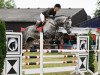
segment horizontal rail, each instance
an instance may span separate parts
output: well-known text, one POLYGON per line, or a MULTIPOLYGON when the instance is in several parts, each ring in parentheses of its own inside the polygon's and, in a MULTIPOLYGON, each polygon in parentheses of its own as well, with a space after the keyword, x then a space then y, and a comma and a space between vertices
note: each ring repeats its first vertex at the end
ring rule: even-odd
MULTIPOLYGON (((62 58, 73 57, 77 57, 79 55, 72 54, 74 55, 70 54, 72 55, 47 55, 42 57, 45 58, 62 58)), ((40 58, 40 56, 22 56, 23 59, 31 59, 40 58)))
MULTIPOLYGON (((77 63, 77 60, 70 60, 68 61, 53 61, 47 62, 43 62, 43 64, 60 64, 73 63, 77 63)), ((39 62, 26 62, 21 64, 25 65, 39 65, 41 63, 39 62)))
MULTIPOLYGON (((61 49, 44 49, 43 52, 46 53, 56 53, 69 52, 78 53, 89 52, 88 50, 73 50, 61 49)), ((25 52, 40 52, 40 50, 32 50, 26 49, 28 50, 23 50, 23 54, 25 52)))

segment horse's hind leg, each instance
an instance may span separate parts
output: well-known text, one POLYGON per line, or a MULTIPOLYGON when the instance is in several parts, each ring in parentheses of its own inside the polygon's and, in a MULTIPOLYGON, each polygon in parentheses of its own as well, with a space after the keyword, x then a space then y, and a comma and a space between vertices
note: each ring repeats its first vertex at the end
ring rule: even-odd
POLYGON ((26 42, 25 46, 26 48, 30 48, 33 44, 34 39, 30 37, 29 37, 26 42))

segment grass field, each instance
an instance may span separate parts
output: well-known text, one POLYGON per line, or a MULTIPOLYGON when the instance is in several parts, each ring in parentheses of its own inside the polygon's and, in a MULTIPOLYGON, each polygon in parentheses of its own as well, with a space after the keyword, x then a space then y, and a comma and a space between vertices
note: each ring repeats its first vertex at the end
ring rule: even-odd
MULTIPOLYGON (((57 62, 62 61, 64 61, 67 60, 65 61, 70 60, 77 60, 77 58, 73 57, 69 57, 71 58, 44 58, 43 60, 44 62, 51 61, 59 61, 57 62)), ((44 68, 51 67, 59 67, 70 66, 74 66, 77 64, 73 63, 70 63, 66 64, 47 64, 43 65, 44 68)), ((72 72, 60 72, 58 73, 48 73, 43 75, 72 75, 70 73, 72 72)), ((31 69, 38 68, 41 66, 39 65, 26 65, 21 67, 24 69, 31 69)), ((60 55, 73 54, 71 53, 44 53, 44 57, 46 55, 60 55)), ((41 59, 37 58, 35 59, 23 59, 23 62, 37 62, 41 59)), ((39 53, 35 52, 36 53, 29 52, 28 53, 24 53, 24 56, 35 56, 35 55, 39 56, 39 53)), ((94 62, 95 66, 96 67, 97 67, 97 62, 94 62)), ((31 74, 34 75, 40 75, 38 74, 31 74)), ((87 74, 85 75, 89 75, 91 74, 87 74)), ((74 73, 73 75, 75 75, 74 73)), ((98 68, 96 68, 96 69, 97 69, 98 68)), ((24 74, 23 73, 23 75, 24 75, 24 74)))

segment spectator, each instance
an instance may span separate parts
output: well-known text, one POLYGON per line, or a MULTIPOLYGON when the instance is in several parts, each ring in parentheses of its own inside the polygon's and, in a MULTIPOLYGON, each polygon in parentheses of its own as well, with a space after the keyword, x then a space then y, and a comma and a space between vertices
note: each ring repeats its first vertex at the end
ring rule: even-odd
POLYGON ((77 36, 76 33, 73 39, 73 44, 77 44, 77 36))
POLYGON ((69 41, 68 34, 64 34, 63 39, 64 45, 64 49, 67 49, 67 46, 69 41))
POLYGON ((62 38, 60 41, 60 49, 64 49, 64 43, 62 38))

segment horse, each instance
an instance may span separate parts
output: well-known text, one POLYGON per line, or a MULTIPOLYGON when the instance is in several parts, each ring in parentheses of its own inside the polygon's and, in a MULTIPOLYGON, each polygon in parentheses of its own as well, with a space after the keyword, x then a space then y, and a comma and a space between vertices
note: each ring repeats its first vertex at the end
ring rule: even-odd
MULTIPOLYGON (((72 24, 71 18, 70 18, 66 16, 57 16, 59 17, 55 17, 55 19, 51 19, 51 18, 46 19, 46 22, 44 26, 43 25, 43 30, 44 36, 49 37, 52 35, 54 35, 58 32, 59 28, 60 27, 64 27, 64 28, 67 32, 69 35, 71 33, 70 28, 71 28, 71 24, 72 24)), ((31 47, 29 46, 33 44, 31 43, 35 40, 33 39, 39 39, 40 34, 39 33, 36 28, 38 26, 34 25, 31 25, 30 27, 29 25, 23 33, 23 41, 24 45, 27 45, 27 47, 31 47)))

